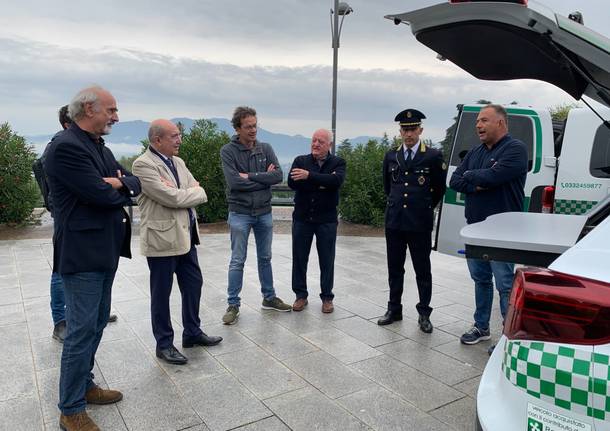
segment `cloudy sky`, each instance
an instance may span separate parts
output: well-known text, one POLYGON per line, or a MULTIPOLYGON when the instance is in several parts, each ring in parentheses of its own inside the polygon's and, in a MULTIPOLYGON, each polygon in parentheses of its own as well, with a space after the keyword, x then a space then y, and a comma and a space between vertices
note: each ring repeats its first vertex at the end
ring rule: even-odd
MULTIPOLYGON (((229 118, 234 107, 243 104, 258 108, 260 126, 275 132, 309 135, 314 128, 331 126, 332 50, 330 44, 330 0, 182 0, 174 2, 154 0, 107 0, 102 2, 63 0, 20 0, 3 3, 0 20, 0 122, 8 121, 19 134, 28 135, 53 133, 58 128, 56 110, 84 86, 97 83, 111 90, 118 100, 121 120, 151 120, 158 117, 229 118)), ((525 105, 545 107, 572 101, 568 95, 549 85, 532 81, 480 82, 451 64, 436 60, 434 53, 416 41, 406 25, 396 26, 382 16, 436 3, 443 0, 348 0, 355 12, 345 19, 339 53, 338 139, 363 135, 395 134, 394 114, 407 107, 415 107, 427 113, 426 135, 436 141, 442 138, 454 115, 456 104, 472 102, 482 98, 505 104, 515 100, 525 105)), ((578 8, 583 14, 587 26, 610 38, 608 0, 541 0, 544 4, 565 15, 578 8)))

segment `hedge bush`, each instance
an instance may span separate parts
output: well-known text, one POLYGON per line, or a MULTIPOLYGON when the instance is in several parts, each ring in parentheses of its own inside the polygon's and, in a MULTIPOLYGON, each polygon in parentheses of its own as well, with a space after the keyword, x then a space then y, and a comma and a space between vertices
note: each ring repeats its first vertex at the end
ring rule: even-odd
POLYGON ((389 139, 385 138, 380 142, 371 139, 365 144, 361 144, 353 147, 346 142, 338 148, 337 154, 346 160, 347 168, 346 179, 340 191, 339 211, 342 219, 354 223, 378 226, 383 226, 386 201, 383 189, 382 176, 383 157, 390 147, 389 139))
POLYGON ((25 139, 12 131, 8 123, 3 123, 0 127, 0 223, 9 223, 20 224, 29 220, 39 198, 38 187, 33 177, 32 165, 37 156, 32 146, 26 144, 25 139))
POLYGON ((197 207, 198 220, 205 222, 214 222, 227 219, 228 213, 225 192, 225 185, 220 156, 220 150, 223 145, 229 142, 230 138, 226 132, 219 131, 216 124, 209 120, 201 119, 196 121, 189 132, 183 134, 182 143, 179 155, 185 162, 189 170, 205 190, 208 198, 208 202, 197 207))

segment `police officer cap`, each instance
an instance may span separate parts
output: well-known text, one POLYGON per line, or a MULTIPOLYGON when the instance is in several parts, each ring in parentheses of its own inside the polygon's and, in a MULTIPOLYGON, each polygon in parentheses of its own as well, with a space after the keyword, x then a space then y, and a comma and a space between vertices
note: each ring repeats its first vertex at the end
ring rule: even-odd
POLYGON ((405 109, 396 115, 395 121, 399 122, 400 126, 406 128, 415 128, 421 126, 421 120, 427 117, 421 112, 415 109, 405 109))

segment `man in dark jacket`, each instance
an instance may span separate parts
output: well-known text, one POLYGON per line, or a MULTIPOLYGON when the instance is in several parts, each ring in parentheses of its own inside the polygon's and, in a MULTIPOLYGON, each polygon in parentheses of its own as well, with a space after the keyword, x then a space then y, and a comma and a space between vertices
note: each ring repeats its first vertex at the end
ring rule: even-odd
POLYGON ((59 134, 53 142, 45 160, 44 168, 48 178, 53 201, 55 223, 53 269, 61 275, 64 284, 67 330, 61 360, 59 406, 61 411, 60 426, 63 430, 98 429, 85 411, 86 404, 109 404, 123 399, 119 391, 103 389, 94 383, 92 371, 96 352, 109 316, 112 283, 117 269, 120 256, 131 257, 130 248, 131 229, 129 217, 123 207, 130 203, 130 198, 140 193, 140 181, 120 166, 109 149, 105 147, 102 136, 110 133, 113 124, 118 121, 116 101, 110 93, 100 87, 90 87, 80 91, 69 104, 69 114, 73 121, 69 128, 59 134))
POLYGON ((243 269, 247 254, 248 238, 251 230, 254 231, 257 253, 258 273, 263 297, 262 308, 280 311, 291 311, 291 306, 283 302, 275 293, 271 262, 271 255, 273 228, 271 209, 271 185, 281 183, 283 176, 279 163, 271 146, 257 140, 257 121, 256 112, 253 108, 241 106, 235 109, 232 119, 232 124, 236 132, 229 143, 223 146, 220 153, 226 185, 226 193, 229 210, 228 222, 230 227, 231 245, 231 257, 228 274, 228 307, 222 322, 228 325, 236 323, 239 315, 240 299, 239 295, 243 284, 243 269))
POLYGON ((306 277, 309 256, 314 234, 316 237, 316 245, 319 259, 322 313, 332 313, 334 309, 333 304, 334 261, 337 230, 337 207, 339 200, 339 190, 345 178, 345 161, 329 152, 332 140, 332 132, 321 128, 313 134, 311 144, 311 154, 297 156, 292 165, 287 185, 295 191, 292 231, 292 250, 293 254, 292 275, 292 288, 296 296, 293 306, 293 311, 302 311, 308 302, 308 295, 306 277))
MULTIPOLYGON (((479 222, 494 214, 513 211, 523 211, 524 188, 528 166, 528 156, 525 144, 509 135, 506 110, 501 106, 492 104, 482 108, 477 117, 476 126, 481 144, 469 151, 460 165, 454 172, 450 181, 450 187, 458 192, 465 194, 465 216, 468 224, 479 222)), ((475 284, 475 297, 476 309, 474 315, 474 326, 460 337, 463 344, 475 344, 481 341, 490 339, 489 324, 493 299, 493 289, 492 274, 499 294, 501 315, 505 319, 514 273, 513 263, 480 260, 467 258, 467 262, 471 277, 475 284)))
POLYGON ((398 113, 394 120, 399 122, 402 145, 386 153, 383 164, 383 181, 387 202, 385 217, 385 231, 390 292, 387 313, 377 321, 379 325, 386 325, 402 319, 402 310, 401 297, 403 292, 406 252, 409 248, 418 288, 419 302, 416 306, 419 316, 418 321, 419 329, 426 333, 433 332, 433 326, 430 320, 432 283, 430 256, 431 252, 431 235, 434 219, 434 209, 442 199, 446 188, 446 166, 440 151, 426 146, 420 141, 420 136, 423 131, 421 120, 425 118, 424 114, 414 109, 407 109, 398 113))
MULTIPOLYGON (((66 332, 65 309, 65 303, 62 277, 57 272, 53 271, 51 275, 50 284, 50 301, 51 311, 54 327, 52 334, 52 338, 63 344, 66 332)), ((48 189, 48 182, 43 168, 40 179, 37 178, 45 202, 45 206, 53 218, 53 203, 52 198, 48 189)), ((59 122, 62 127, 62 130, 66 130, 72 122, 68 114, 68 105, 63 105, 58 112, 59 118, 59 122)), ((45 163, 44 162, 53 141, 62 132, 57 132, 47 145, 41 157, 37 162, 45 163)), ((117 316, 113 314, 109 316, 109 322, 113 322, 117 320, 117 316)))

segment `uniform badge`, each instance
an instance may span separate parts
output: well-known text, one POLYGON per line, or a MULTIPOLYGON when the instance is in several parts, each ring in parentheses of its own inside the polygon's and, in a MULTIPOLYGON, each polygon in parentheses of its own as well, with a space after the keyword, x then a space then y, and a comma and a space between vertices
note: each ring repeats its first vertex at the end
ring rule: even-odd
POLYGON ((442 164, 442 170, 447 170, 447 165, 444 161, 442 164))
POLYGON ((418 177, 418 181, 419 185, 424 185, 425 181, 425 177, 422 175, 418 177))

